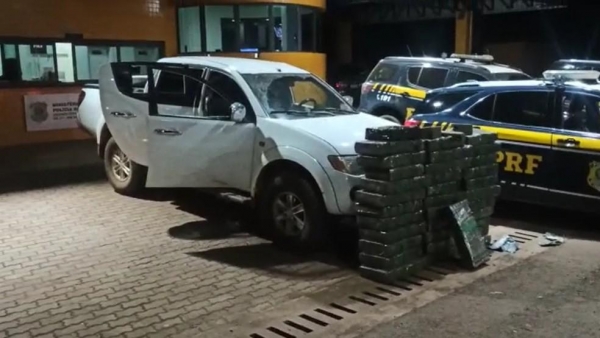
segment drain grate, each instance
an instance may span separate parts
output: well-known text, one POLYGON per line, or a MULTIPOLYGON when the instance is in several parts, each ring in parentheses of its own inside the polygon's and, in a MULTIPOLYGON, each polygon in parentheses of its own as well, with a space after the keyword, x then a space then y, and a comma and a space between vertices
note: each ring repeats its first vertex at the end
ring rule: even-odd
POLYGON ((303 332, 307 334, 313 332, 313 330, 307 327, 297 323, 290 320, 285 320, 283 323, 293 328, 303 332))
POLYGON ((314 310, 314 311, 323 315, 327 316, 336 320, 342 320, 343 318, 343 317, 331 312, 327 311, 323 309, 318 308, 314 310))
POLYGON ((364 291, 363 294, 370 297, 384 301, 386 301, 390 299, 388 298, 377 294, 371 293, 373 292, 364 291))
POLYGON ((399 296, 402 294, 400 293, 395 291, 382 287, 377 286, 376 289, 385 293, 391 294, 391 295, 395 296, 399 296))
POLYGON ((267 330, 276 334, 282 337, 287 338, 296 338, 296 336, 288 333, 279 329, 275 327, 268 327, 267 330))
POLYGON ((537 238, 539 237, 537 235, 529 234, 523 232, 517 231, 513 233, 508 235, 516 242, 522 244, 524 244, 537 238))
POLYGON ((374 306, 378 304, 376 303, 371 301, 355 296, 349 296, 348 298, 355 301, 365 304, 369 305, 370 306, 374 306))
MULTIPOLYGON (((267 337, 253 332, 249 337, 252 338, 295 338, 313 333, 334 323, 345 319, 343 314, 350 316, 358 313, 357 307, 351 304, 363 304, 372 307, 388 301, 394 297, 398 297, 423 285, 424 283, 433 281, 434 279, 421 275, 414 275, 402 281, 397 281, 395 286, 391 286, 375 285, 373 289, 361 290, 359 294, 350 295, 346 298, 351 301, 350 304, 341 304, 333 302, 329 304, 329 308, 317 308, 312 311, 314 313, 303 313, 298 316, 298 320, 285 319, 281 322, 290 329, 287 332, 275 326, 271 326, 267 327, 266 331, 274 335, 267 337), (292 329, 297 331, 297 335, 290 333, 292 329)), ((435 279, 441 279, 447 273, 445 269, 438 267, 434 267, 429 270, 429 274, 434 274, 440 277, 435 279)))
POLYGON ((347 307, 339 305, 336 303, 331 303, 330 306, 336 309, 352 314, 356 314, 358 312, 347 307))
MULTIPOLYGON (((393 285, 374 285, 372 289, 365 289, 356 294, 349 295, 346 299, 350 301, 347 305, 333 302, 323 308, 316 308, 311 312, 299 314, 295 321, 289 318, 282 321, 280 327, 286 327, 285 331, 275 326, 270 326, 265 329, 270 335, 265 336, 257 333, 250 334, 249 338, 299 338, 311 334, 318 336, 318 331, 325 328, 350 316, 359 313, 360 305, 373 307, 389 301, 418 289, 428 283, 434 283, 449 275, 464 270, 454 262, 440 262, 406 278, 395 281, 393 285)), ((516 241, 522 243, 530 242, 540 236, 517 231, 508 235, 516 241)))

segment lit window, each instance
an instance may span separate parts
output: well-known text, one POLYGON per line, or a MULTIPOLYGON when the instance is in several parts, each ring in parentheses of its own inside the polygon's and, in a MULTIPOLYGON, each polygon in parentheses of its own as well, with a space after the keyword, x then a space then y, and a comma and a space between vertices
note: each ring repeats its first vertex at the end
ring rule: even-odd
POLYGON ((21 79, 25 81, 39 81, 48 82, 57 80, 56 71, 54 62, 55 56, 55 51, 54 46, 43 44, 22 44, 18 46, 18 50, 20 58, 21 79))
POLYGON ((149 14, 151 16, 160 16, 160 0, 146 0, 146 10, 149 14))

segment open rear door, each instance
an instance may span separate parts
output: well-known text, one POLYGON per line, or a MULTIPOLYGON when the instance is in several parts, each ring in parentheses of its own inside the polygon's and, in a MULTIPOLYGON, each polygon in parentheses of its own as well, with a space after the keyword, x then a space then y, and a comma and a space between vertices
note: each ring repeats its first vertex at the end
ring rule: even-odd
POLYGON ((137 163, 148 166, 147 133, 147 119, 149 106, 148 101, 149 97, 147 89, 142 89, 139 85, 140 77, 148 74, 147 71, 152 63, 113 63, 102 66, 100 73, 100 98, 104 117, 108 128, 120 149, 130 158, 137 163))

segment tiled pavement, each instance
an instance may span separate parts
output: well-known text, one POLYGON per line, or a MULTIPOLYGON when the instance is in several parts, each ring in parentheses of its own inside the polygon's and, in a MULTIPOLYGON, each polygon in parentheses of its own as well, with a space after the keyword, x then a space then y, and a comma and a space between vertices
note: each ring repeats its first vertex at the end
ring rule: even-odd
POLYGON ((127 198, 114 193, 106 182, 96 181, 0 194, 0 337, 88 337, 163 337, 189 335, 200 337, 209 336, 211 329, 225 325, 243 313, 259 313, 284 302, 335 283, 353 274, 335 265, 275 250, 268 242, 239 231, 239 219, 244 218, 245 208, 208 198, 201 198, 194 193, 151 193, 144 199, 127 198))

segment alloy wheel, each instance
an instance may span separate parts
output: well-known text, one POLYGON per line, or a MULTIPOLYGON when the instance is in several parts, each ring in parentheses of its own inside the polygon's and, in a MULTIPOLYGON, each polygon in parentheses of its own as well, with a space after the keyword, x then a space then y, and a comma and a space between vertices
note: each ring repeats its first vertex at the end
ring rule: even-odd
POLYGON ((273 214, 275 226, 286 236, 298 236, 304 228, 306 220, 306 216, 304 204, 298 196, 290 192, 281 192, 275 199, 273 205, 273 214))

